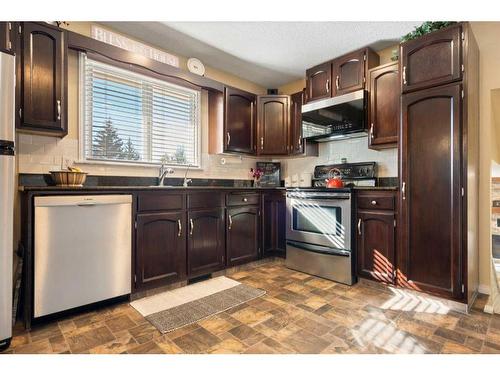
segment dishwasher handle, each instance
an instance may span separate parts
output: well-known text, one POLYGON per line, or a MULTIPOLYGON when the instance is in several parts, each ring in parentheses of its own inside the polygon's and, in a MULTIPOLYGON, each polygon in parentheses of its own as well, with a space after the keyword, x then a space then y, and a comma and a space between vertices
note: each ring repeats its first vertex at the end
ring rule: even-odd
POLYGON ((51 196, 35 197, 35 207, 46 207, 69 206, 95 206, 132 203, 132 196, 127 194, 115 194, 111 195, 80 195, 76 196, 72 195, 63 195, 51 196))

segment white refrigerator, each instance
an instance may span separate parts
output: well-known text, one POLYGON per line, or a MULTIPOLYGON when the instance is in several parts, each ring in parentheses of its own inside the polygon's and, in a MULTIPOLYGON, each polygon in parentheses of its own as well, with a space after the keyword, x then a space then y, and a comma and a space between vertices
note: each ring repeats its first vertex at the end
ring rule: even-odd
POLYGON ((0 51, 0 352, 9 346, 12 334, 13 256, 14 187, 15 169, 14 151, 15 129, 14 119, 15 105, 15 56, 0 51))

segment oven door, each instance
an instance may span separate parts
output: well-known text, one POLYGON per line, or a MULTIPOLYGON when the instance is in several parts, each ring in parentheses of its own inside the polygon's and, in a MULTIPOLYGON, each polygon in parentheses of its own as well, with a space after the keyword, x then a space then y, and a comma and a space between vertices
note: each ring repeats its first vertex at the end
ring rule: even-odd
POLYGON ((330 195, 319 193, 287 193, 287 240, 294 241, 336 249, 351 250, 351 195, 348 193, 329 193, 330 195))

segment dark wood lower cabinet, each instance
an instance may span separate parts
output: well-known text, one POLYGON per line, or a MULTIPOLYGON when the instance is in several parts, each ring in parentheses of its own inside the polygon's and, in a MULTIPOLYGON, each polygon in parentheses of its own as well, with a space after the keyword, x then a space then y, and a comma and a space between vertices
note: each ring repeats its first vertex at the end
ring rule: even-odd
POLYGON ((394 212, 390 211, 370 211, 358 210, 357 215, 357 259, 358 275, 376 280, 377 281, 394 284, 395 257, 395 228, 394 224, 395 216, 394 212))
POLYGON ((224 240, 225 239, 224 212, 223 208, 195 211, 188 212, 188 229, 187 252, 188 277, 193 277, 206 275, 224 268, 225 245, 224 240))
POLYGON ((396 203, 397 193, 394 191, 364 190, 356 192, 356 224, 355 228, 356 234, 356 242, 357 274, 362 277, 369 278, 377 281, 391 284, 395 284, 396 266, 396 203))
POLYGON ((281 192, 279 193, 267 193, 263 194, 262 237, 262 242, 263 256, 270 256, 272 255, 285 256, 286 250, 286 194, 281 192))
POLYGON ((136 255, 136 288, 159 286, 185 278, 186 274, 186 245, 185 226, 186 216, 185 212, 161 212, 163 213, 137 214, 136 255))
POLYGON ((243 207, 227 208, 227 215, 226 247, 227 261, 227 266, 233 266, 256 260, 259 255, 259 206, 241 206, 243 207))

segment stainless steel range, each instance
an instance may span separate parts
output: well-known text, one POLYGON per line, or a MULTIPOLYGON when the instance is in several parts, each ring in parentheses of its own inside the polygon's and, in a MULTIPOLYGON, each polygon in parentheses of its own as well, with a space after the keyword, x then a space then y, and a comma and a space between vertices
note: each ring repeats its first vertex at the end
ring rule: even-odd
POLYGON ((287 215, 286 219, 287 231, 287 243, 286 266, 293 269, 349 285, 355 284, 356 280, 354 269, 355 265, 353 222, 352 212, 353 208, 352 190, 348 187, 340 189, 329 189, 325 187, 324 182, 333 168, 339 169, 345 183, 350 185, 375 186, 375 162, 365 163, 326 165, 317 166, 314 173, 313 188, 296 188, 287 190, 287 215))

